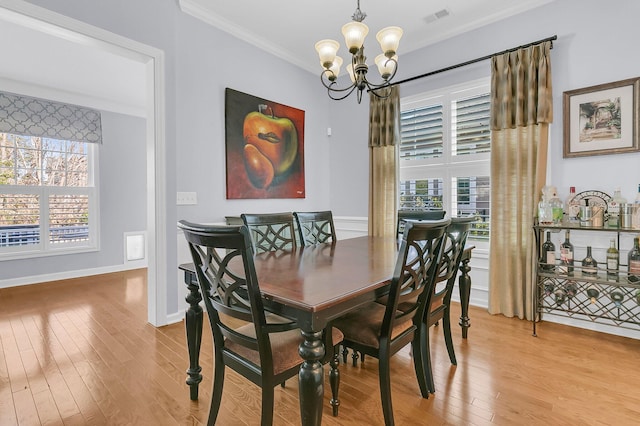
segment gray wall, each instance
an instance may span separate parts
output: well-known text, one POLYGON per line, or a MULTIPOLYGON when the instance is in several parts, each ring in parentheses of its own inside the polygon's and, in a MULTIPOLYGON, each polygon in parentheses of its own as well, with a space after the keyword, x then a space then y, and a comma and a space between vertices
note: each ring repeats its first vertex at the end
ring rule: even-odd
MULTIPOLYGON (((198 205, 176 207, 169 203, 166 219, 167 259, 160 259, 169 278, 166 311, 170 314, 182 309, 177 271, 177 233, 175 225, 178 218, 213 221, 221 220, 223 216, 253 210, 282 210, 331 208, 337 216, 367 216, 368 185, 367 102, 359 106, 353 97, 340 102, 328 101, 316 75, 303 71, 182 13, 175 0, 121 0, 99 1, 73 0, 30 0, 35 4, 163 50, 166 56, 166 160, 167 200, 175 200, 176 190, 198 192, 198 205), (306 110, 305 134, 307 198, 300 200, 260 200, 226 201, 224 182, 224 91, 227 87, 306 110), (215 59, 228 56, 223 67, 215 67, 215 59), (325 136, 327 127, 332 127, 332 137, 325 136)), ((562 91, 633 77, 639 74, 635 48, 638 32, 635 21, 640 11, 640 4, 633 0, 602 2, 594 0, 560 0, 534 10, 408 54, 401 53, 398 79, 416 75, 556 34, 559 38, 552 50, 555 117, 551 127, 550 180, 564 195, 572 184, 579 189, 601 189, 610 192, 620 185, 625 196, 632 198, 640 178, 639 154, 632 154, 573 159, 562 159, 562 91)), ((488 74, 488 63, 459 70, 442 78, 442 84, 488 74)), ((438 81, 423 81, 400 88, 404 95, 421 92, 438 81)))
POLYGON ((105 267, 122 264, 124 257, 124 232, 146 231, 146 154, 145 143, 146 121, 142 118, 102 111, 103 144, 99 147, 100 211, 100 251, 80 254, 48 256, 37 258, 3 261, 0 270, 0 280, 105 267))

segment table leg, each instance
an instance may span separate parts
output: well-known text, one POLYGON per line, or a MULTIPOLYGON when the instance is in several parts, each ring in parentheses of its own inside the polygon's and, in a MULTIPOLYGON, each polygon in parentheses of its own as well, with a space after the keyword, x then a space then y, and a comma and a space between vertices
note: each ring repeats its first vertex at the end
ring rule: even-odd
POLYGON ((462 328, 462 337, 466 339, 470 325, 470 320, 468 314, 471 285, 471 279, 469 272, 471 269, 469 265, 470 260, 470 256, 465 256, 461 261, 459 268, 461 272, 459 279, 459 289, 461 304, 461 315, 459 324, 462 328))
POLYGON ((323 331, 304 331, 303 329, 302 334, 305 340, 300 344, 299 353, 304 361, 300 367, 299 378, 299 394, 301 418, 303 426, 311 425, 316 426, 320 426, 322 419, 322 410, 324 390, 323 381, 323 367, 321 361, 324 357, 325 353, 325 349, 322 337, 323 331))
POLYGON ((197 400, 199 383, 202 381, 201 368, 199 364, 199 356, 201 344, 203 320, 203 310, 199 303, 202 299, 197 283, 194 277, 185 272, 185 279, 189 292, 185 299, 189 305, 185 315, 185 323, 190 365, 187 371, 188 376, 185 383, 190 387, 190 400, 197 400))

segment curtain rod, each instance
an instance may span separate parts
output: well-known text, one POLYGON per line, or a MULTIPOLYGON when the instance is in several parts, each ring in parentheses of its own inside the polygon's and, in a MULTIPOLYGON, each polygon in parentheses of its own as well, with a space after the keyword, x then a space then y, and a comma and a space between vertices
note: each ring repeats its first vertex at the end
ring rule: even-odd
MULTIPOLYGON (((474 63, 483 61, 492 58, 493 56, 500 55, 507 53, 512 52, 519 49, 525 48, 548 41, 552 42, 557 39, 557 35, 555 35, 550 37, 533 42, 513 48, 509 49, 489 55, 447 67, 434 71, 395 82, 390 84, 390 86, 393 86, 412 81, 443 72, 466 66, 474 63)), ((552 43, 551 48, 554 47, 552 43)))

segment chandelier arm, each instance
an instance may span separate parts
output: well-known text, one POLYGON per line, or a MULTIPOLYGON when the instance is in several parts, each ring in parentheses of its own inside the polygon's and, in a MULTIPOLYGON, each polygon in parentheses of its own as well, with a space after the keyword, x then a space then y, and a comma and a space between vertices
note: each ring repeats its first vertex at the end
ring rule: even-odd
MULTIPOLYGON (((356 86, 357 85, 353 84, 349 87, 344 89, 334 89, 328 88, 327 92, 329 97, 333 100, 342 100, 349 96, 356 88, 356 86), (348 92, 342 96, 333 97, 332 93, 339 93, 343 92, 348 90, 348 92)), ((361 91, 358 92, 361 93, 361 91)))

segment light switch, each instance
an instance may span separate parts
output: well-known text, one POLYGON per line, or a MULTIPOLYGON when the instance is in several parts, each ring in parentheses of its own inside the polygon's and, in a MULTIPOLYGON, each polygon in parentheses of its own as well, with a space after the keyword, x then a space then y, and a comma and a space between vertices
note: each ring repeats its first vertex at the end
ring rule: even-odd
POLYGON ((195 192, 177 192, 177 205, 196 205, 197 203, 197 193, 195 192))

